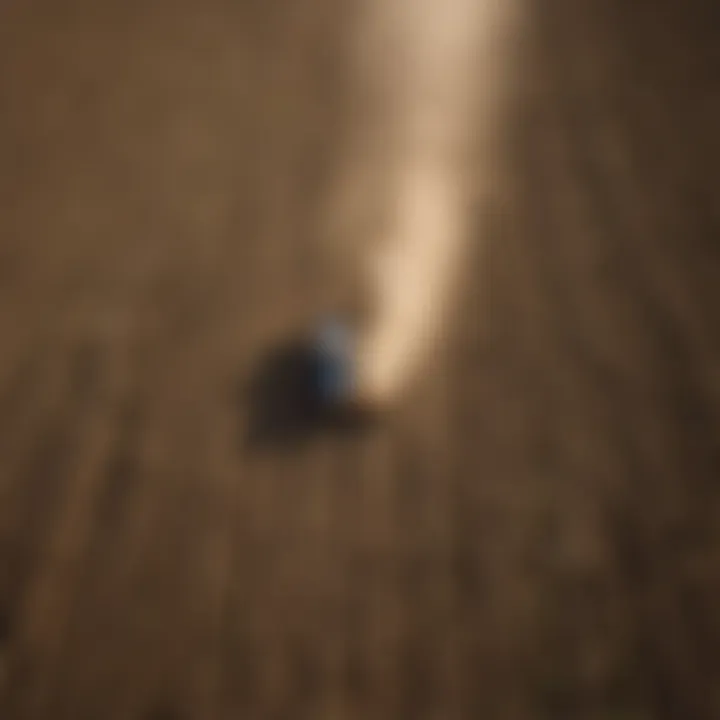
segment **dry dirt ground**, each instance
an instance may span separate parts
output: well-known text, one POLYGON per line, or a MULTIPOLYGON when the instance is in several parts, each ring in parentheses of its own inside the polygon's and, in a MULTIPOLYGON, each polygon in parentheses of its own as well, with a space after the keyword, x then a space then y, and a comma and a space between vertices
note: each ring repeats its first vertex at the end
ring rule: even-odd
POLYGON ((455 333, 405 408, 389 423, 362 434, 316 434, 259 447, 247 440, 266 352, 301 330, 334 297, 333 274, 313 235, 350 104, 341 60, 354 0, 15 0, 0 8, 0 716, 3 720, 460 719, 688 720, 720 717, 720 52, 717 8, 701 1, 539 0, 529 3, 518 81, 503 122, 504 179, 491 206, 478 206, 478 241, 455 333))

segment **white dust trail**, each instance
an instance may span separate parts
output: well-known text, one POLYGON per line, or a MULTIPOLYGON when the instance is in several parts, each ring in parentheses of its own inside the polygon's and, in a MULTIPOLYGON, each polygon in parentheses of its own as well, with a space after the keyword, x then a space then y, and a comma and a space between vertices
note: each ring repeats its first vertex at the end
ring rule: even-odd
POLYGON ((507 32, 512 26, 514 0, 369 0, 361 28, 360 63, 365 102, 372 104, 364 127, 366 154, 359 162, 366 177, 369 157, 376 184, 383 192, 384 224, 377 237, 366 238, 359 252, 370 256, 367 290, 371 297, 370 317, 358 340, 358 389, 362 396, 381 402, 393 400, 413 377, 436 342, 440 341, 442 324, 452 298, 469 233, 468 200, 476 191, 475 183, 492 183, 493 167, 482 168, 482 162, 492 163, 492 152, 483 161, 482 148, 492 144, 492 128, 497 117, 498 89, 502 83, 507 32), (478 174, 476 148, 480 147, 480 168, 478 174))

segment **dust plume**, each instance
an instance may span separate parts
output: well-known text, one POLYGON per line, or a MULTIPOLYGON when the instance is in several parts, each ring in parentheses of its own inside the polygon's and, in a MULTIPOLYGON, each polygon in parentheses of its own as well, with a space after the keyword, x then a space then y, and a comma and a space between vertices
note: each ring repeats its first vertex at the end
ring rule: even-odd
POLYGON ((368 260, 365 292, 370 296, 370 314, 358 344, 358 390, 362 396, 383 402, 393 399, 409 382, 440 335, 443 318, 448 309, 468 238, 467 204, 470 191, 476 193, 475 183, 491 182, 477 175, 477 148, 488 144, 496 111, 498 86, 502 76, 504 39, 512 25, 511 1, 485 0, 369 0, 361 26, 358 58, 362 89, 361 148, 349 170, 364 175, 366 186, 370 166, 371 190, 382 195, 376 202, 383 222, 372 237, 360 237, 359 254, 368 260))

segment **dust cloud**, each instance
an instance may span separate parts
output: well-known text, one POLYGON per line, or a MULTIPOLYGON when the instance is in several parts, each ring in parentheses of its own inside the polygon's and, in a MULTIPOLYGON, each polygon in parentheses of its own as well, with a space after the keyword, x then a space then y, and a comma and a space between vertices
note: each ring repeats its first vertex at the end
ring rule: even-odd
POLYGON ((364 20, 359 24, 357 64, 363 100, 360 147, 355 170, 364 177, 364 193, 368 186, 383 195, 377 203, 383 221, 372 237, 359 237, 358 253, 365 261, 364 289, 370 300, 367 322, 360 332, 358 346, 358 391, 362 397, 382 404, 393 400, 405 389, 440 338, 442 326, 450 306, 465 248, 472 236, 468 222, 468 198, 494 174, 490 151, 484 158, 482 147, 490 148, 500 89, 503 81, 507 43, 517 19, 515 2, 484 0, 373 0, 366 4, 364 20))

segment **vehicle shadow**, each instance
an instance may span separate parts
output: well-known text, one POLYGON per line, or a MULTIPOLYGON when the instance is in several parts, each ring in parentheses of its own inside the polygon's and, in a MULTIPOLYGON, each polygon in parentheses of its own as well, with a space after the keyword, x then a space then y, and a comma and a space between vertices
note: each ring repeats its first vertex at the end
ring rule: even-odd
POLYGON ((297 337, 280 343, 268 349, 259 359, 252 371, 249 382, 243 389, 240 404, 247 409, 247 428, 244 440, 246 448, 253 449, 283 448, 291 449, 309 441, 319 434, 340 434, 365 432, 375 425, 372 418, 358 414, 325 407, 319 399, 316 383, 316 360, 313 348, 307 337, 297 337))
POLYGON ((319 430, 322 423, 322 413, 313 384, 313 358, 312 349, 305 338, 295 338, 272 347, 261 356, 252 372, 249 383, 244 389, 242 402, 247 404, 247 430, 245 444, 255 449, 282 446, 293 446, 306 441, 319 430))

